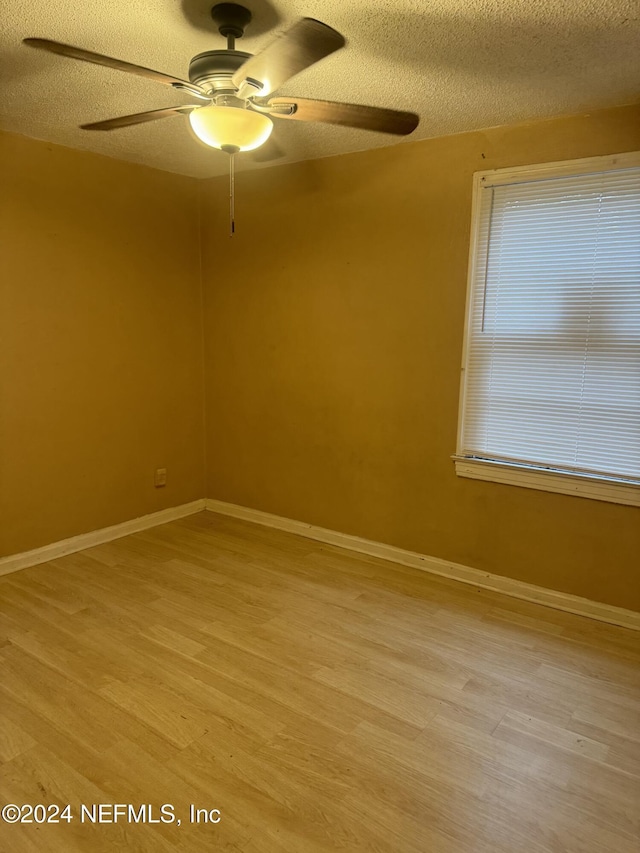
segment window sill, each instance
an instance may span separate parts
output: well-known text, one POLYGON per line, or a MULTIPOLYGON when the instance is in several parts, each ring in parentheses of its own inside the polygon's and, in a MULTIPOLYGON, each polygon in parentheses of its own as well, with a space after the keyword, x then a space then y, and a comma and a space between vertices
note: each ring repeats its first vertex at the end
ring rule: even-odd
POLYGON ((629 483, 584 475, 564 473, 513 464, 453 456, 457 476, 559 493, 640 507, 640 484, 629 483))

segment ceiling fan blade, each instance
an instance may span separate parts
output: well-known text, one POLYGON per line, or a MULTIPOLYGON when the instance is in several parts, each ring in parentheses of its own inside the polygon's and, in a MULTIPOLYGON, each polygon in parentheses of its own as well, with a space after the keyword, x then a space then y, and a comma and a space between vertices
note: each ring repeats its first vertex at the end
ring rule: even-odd
POLYGON ((150 69, 107 56, 54 41, 37 38, 27 38, 22 41, 28 46, 69 57, 78 60, 112 68, 158 82, 187 92, 205 100, 211 100, 204 89, 190 82, 150 69))
POLYGON ((419 116, 413 113, 369 106, 300 98, 275 97, 264 101, 258 100, 256 105, 269 108, 269 114, 277 118, 321 122, 400 135, 407 135, 415 129, 419 122, 419 116))
POLYGON ((106 131, 157 120, 177 114, 189 114, 193 109, 197 109, 201 105, 185 105, 176 107, 161 109, 123 116, 97 122, 80 125, 81 129, 88 130, 99 130, 106 131))
POLYGON ((263 50, 246 61, 234 74, 232 78, 233 84, 240 89, 242 95, 257 94, 265 96, 274 91, 293 76, 344 46, 346 41, 342 35, 327 25, 312 18, 302 18, 263 49, 263 50))
POLYGON ((257 162, 266 162, 275 160, 286 156, 285 153, 275 140, 271 136, 266 143, 250 152, 252 159, 257 162))

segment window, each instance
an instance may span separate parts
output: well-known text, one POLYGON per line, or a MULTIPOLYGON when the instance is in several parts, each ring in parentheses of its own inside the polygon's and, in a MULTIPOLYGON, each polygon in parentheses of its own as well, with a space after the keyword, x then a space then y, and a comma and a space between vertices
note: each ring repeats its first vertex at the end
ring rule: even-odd
POLYGON ((640 153, 475 174, 469 285, 456 470, 459 475, 640 505, 640 153))

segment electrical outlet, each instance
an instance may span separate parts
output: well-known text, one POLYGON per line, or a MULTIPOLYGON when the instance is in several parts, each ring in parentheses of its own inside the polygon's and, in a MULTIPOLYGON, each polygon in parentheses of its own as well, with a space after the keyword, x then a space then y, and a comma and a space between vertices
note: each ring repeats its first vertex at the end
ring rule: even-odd
POLYGON ((167 468, 158 468, 155 472, 154 483, 156 488, 162 487, 166 485, 167 479, 167 468))

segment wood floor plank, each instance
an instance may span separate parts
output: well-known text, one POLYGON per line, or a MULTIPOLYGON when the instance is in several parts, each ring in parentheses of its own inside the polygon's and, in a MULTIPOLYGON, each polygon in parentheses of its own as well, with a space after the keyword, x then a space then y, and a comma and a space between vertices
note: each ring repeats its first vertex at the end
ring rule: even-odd
POLYGON ((4 802, 81 803, 173 804, 183 824, 0 825, 0 853, 104 853, 128 850, 144 853, 335 853, 635 853, 640 847, 640 636, 630 631, 459 584, 406 567, 211 513, 201 513, 0 578, 0 797, 4 802), (190 807, 221 810, 221 824, 190 823, 190 807))
POLYGON ((0 764, 12 759, 36 745, 36 741, 20 726, 14 723, 4 715, 0 714, 0 764))

